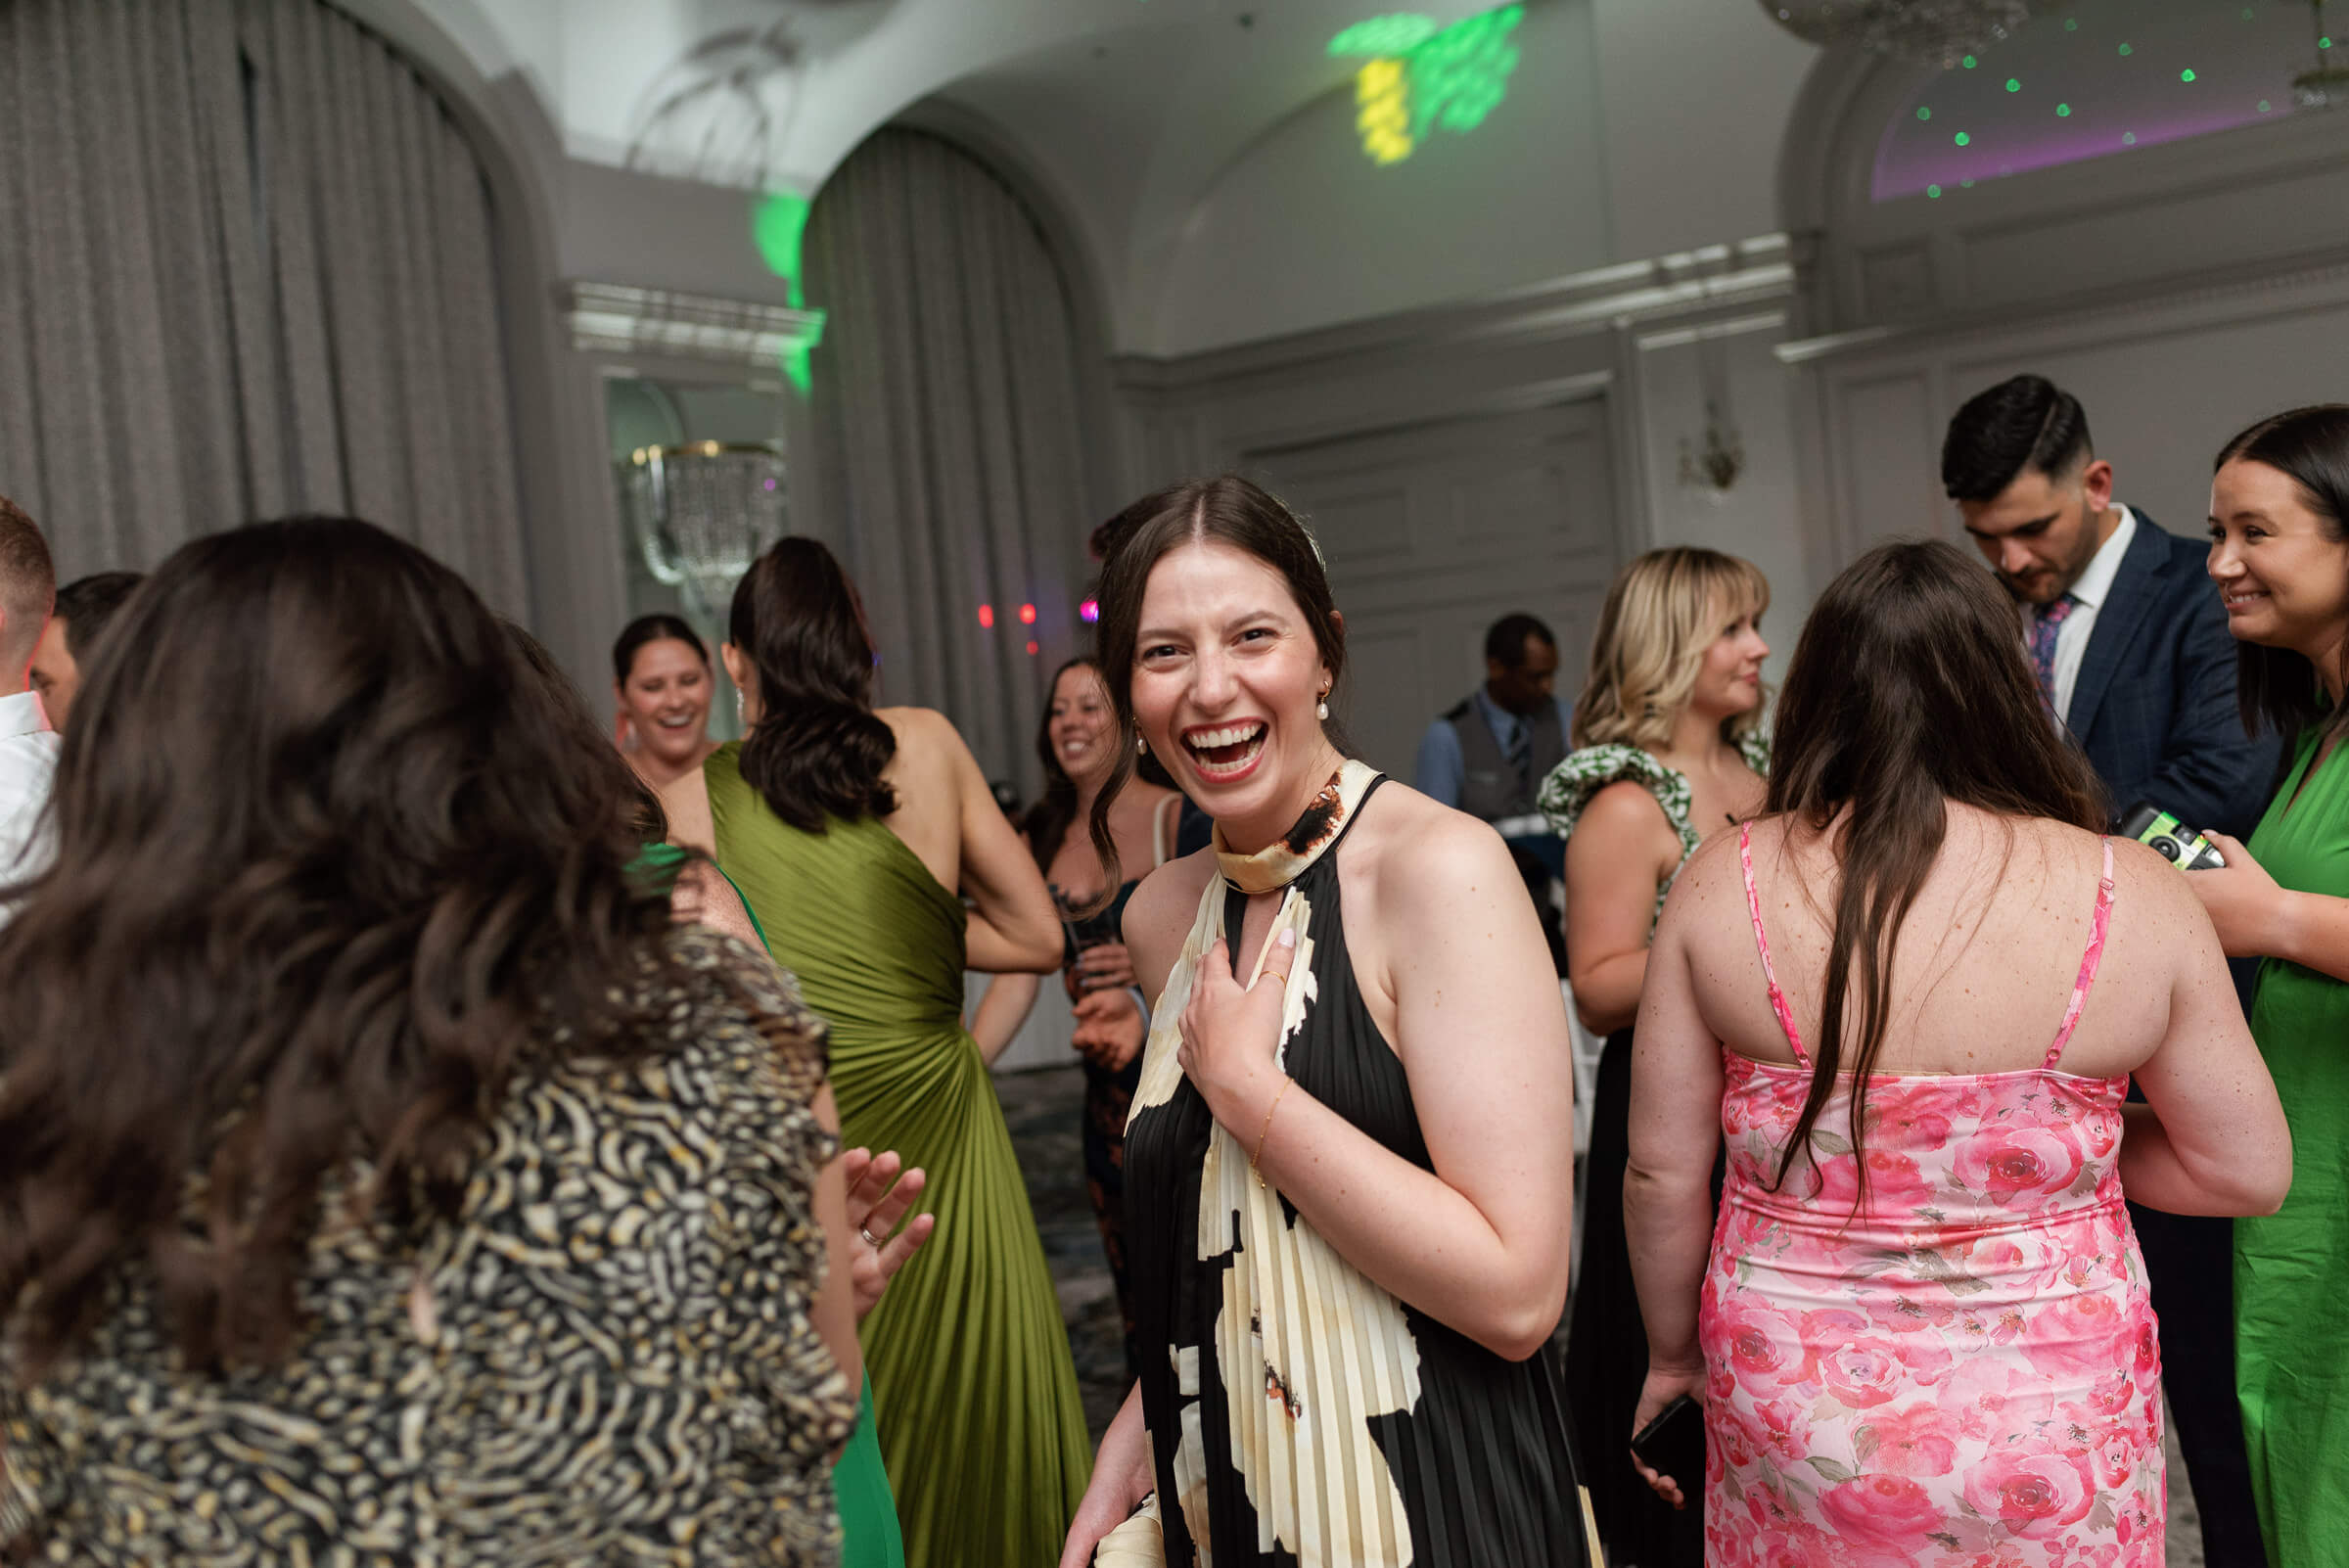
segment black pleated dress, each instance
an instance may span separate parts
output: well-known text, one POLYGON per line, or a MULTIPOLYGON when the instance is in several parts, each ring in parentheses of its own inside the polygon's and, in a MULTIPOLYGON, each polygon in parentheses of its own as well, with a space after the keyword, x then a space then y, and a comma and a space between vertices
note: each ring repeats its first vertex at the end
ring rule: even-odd
POLYGON ((1357 986, 1345 939, 1336 856, 1354 817, 1381 780, 1368 767, 1350 761, 1289 838, 1251 857, 1225 853, 1159 1005, 1127 1142, 1128 1242, 1141 1347, 1140 1387, 1156 1468, 1166 1562, 1331 1568, 1408 1563, 1428 1568, 1524 1568, 1586 1563, 1583 1513, 1569 1458, 1566 1410, 1546 1357, 1513 1363, 1399 1301, 1354 1268, 1248 1167, 1247 1151, 1219 1126, 1176 1063, 1177 1020, 1201 956, 1223 933, 1239 931, 1248 893, 1288 889, 1269 937, 1291 923, 1301 939, 1287 994, 1282 1064, 1297 1084, 1405 1159, 1432 1170, 1402 1064, 1372 1021, 1357 986))

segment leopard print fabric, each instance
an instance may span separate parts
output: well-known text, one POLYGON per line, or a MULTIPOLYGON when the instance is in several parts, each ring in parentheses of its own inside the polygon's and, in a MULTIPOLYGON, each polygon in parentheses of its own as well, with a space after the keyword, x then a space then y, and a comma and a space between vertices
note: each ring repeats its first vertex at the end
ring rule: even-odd
POLYGON ((834 1564, 841 1549, 829 1456, 850 1432, 857 1400, 808 1315, 826 1265, 813 1197, 817 1172, 837 1149, 810 1110, 827 1072, 823 1027, 772 965, 732 939, 693 930, 669 938, 692 983, 637 977, 667 1048, 629 1067, 574 1059, 518 1082, 506 1096, 455 1224, 434 1224, 420 1249, 337 1222, 314 1235, 300 1299, 312 1330, 284 1365, 216 1379, 178 1370, 140 1268, 118 1268, 104 1320, 82 1355, 28 1391, 0 1376, 0 1538, 32 1560, 115 1565, 519 1568, 536 1564, 834 1564), (430 1310, 410 1309, 419 1270, 430 1285, 430 1310))

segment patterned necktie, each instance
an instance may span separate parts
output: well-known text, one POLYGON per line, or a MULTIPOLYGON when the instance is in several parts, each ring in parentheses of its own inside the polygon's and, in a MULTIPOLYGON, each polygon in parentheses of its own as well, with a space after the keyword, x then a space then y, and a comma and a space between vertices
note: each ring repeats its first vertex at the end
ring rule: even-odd
POLYGON ((2060 627, 2079 601, 2067 593, 2037 610, 2030 632, 2029 651, 2045 708, 2052 715, 2056 714, 2054 663, 2060 627))
POLYGON ((1513 715, 1515 724, 1505 747, 1506 759, 1517 779, 1519 795, 1530 799, 1532 792, 1532 747, 1530 718, 1513 715))

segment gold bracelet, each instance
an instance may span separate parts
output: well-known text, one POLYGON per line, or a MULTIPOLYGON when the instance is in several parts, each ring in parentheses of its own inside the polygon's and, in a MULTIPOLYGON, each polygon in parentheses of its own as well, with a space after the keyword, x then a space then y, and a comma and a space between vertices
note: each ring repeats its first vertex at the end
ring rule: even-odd
POLYGON ((1268 1138, 1268 1133, 1273 1115, 1293 1079, 1284 1075, 1283 1082, 1267 1108, 1255 1152, 1251 1157, 1251 1168, 1261 1189, 1267 1185, 1258 1167, 1264 1147, 1268 1138))

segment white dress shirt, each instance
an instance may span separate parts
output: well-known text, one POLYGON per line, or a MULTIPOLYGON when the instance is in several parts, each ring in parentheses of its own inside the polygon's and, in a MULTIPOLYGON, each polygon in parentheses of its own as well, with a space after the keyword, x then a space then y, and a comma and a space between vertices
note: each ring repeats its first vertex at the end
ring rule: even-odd
POLYGON ((0 885, 17 883, 44 868, 54 846, 44 813, 51 792, 61 739, 50 727, 38 695, 29 691, 0 698, 0 885))
POLYGON ((2119 506, 2120 522, 2068 591, 2075 603, 2067 618, 2058 625, 2053 662, 2053 700, 2056 716, 2068 719, 2069 707, 2100 606, 2107 598, 2138 524, 2127 506, 2119 506))

